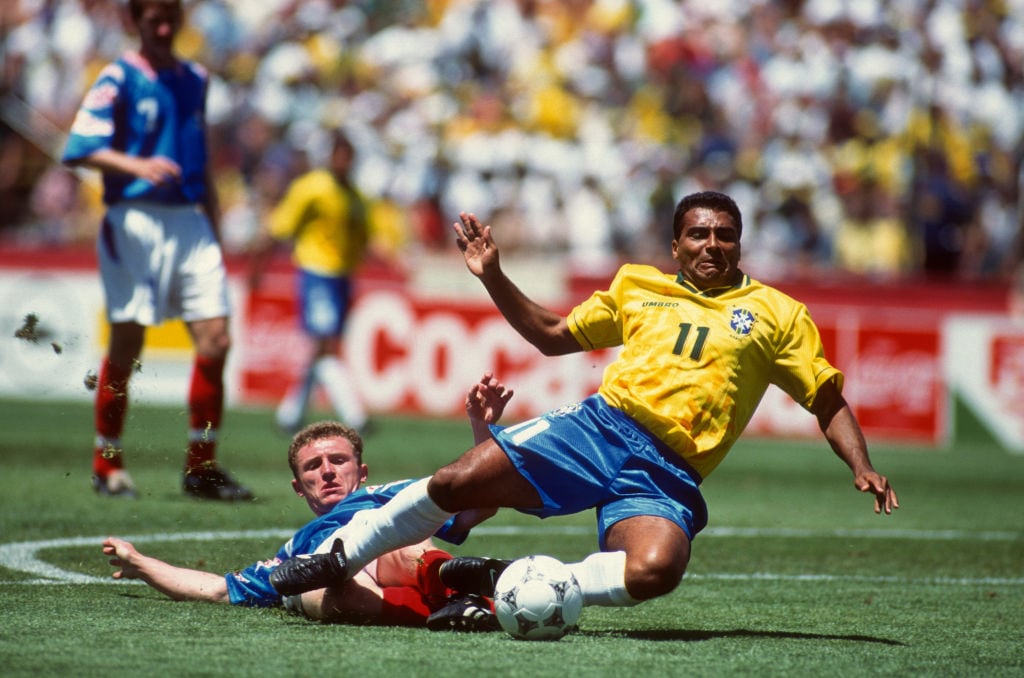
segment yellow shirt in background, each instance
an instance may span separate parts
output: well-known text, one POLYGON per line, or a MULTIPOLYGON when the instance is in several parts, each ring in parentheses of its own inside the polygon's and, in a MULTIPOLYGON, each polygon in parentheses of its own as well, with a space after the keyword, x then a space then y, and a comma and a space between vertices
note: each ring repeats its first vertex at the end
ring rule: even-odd
POLYGON ((295 179, 289 187, 284 197, 271 213, 269 219, 270 233, 276 240, 293 240, 293 260, 299 268, 324 276, 336 276, 349 275, 361 261, 367 245, 367 219, 365 202, 358 192, 337 182, 331 172, 325 169, 315 169, 295 179))

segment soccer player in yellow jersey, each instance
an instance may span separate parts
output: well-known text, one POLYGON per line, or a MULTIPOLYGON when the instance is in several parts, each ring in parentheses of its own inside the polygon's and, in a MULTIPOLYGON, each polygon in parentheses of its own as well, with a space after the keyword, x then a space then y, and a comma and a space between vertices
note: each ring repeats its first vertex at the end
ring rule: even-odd
POLYGON ((292 258, 298 270, 298 293, 303 331, 313 340, 313 353, 305 370, 277 407, 276 418, 279 427, 292 434, 301 427, 312 392, 317 383, 323 387, 339 418, 356 430, 363 430, 367 422, 366 411, 351 384, 352 378, 341 357, 341 343, 345 321, 352 301, 352 275, 364 256, 368 237, 366 202, 352 184, 350 172, 354 159, 354 147, 342 132, 334 132, 329 166, 312 170, 294 180, 281 201, 270 214, 266 231, 254 242, 252 286, 257 287, 269 255, 276 243, 292 242, 292 258))
MULTIPOLYGON (((722 193, 706 192, 686 196, 675 209, 672 253, 679 270, 671 276, 649 266, 623 265, 608 290, 597 292, 564 317, 531 301, 503 273, 491 231, 472 215, 462 214, 455 233, 469 270, 481 280, 499 310, 520 334, 548 356, 621 345, 621 355, 606 369, 599 394, 505 429, 492 426, 492 436, 434 474, 402 491, 385 508, 368 512, 336 533, 344 547, 311 560, 285 562, 271 583, 288 591, 326 585, 362 568, 366 559, 427 536, 454 513, 474 508, 509 507, 542 517, 596 509, 601 551, 570 565, 582 588, 586 605, 626 606, 671 592, 681 580, 690 558, 691 541, 707 522, 707 511, 698 485, 719 463, 746 426, 769 383, 777 385, 816 416, 826 440, 852 471, 855 488, 874 496, 874 512, 889 514, 899 503, 888 479, 873 469, 859 425, 841 394, 843 375, 826 361, 817 329, 804 306, 776 290, 752 280, 739 269, 742 217, 734 201, 722 193)), ((494 561, 468 558, 453 561, 452 573, 490 568, 495 573, 494 561)))

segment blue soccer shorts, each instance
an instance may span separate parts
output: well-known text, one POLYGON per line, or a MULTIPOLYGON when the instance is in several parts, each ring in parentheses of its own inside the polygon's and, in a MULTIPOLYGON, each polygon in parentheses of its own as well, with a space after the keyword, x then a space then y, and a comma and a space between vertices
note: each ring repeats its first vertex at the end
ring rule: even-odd
POLYGON ((300 269, 298 273, 299 298, 302 327, 311 337, 328 338, 341 336, 351 303, 352 289, 351 279, 347 276, 324 276, 300 269))
POLYGON ((554 410, 536 418, 506 428, 491 426, 492 435, 518 470, 537 490, 543 501, 542 508, 520 510, 541 517, 575 514, 594 507, 597 512, 600 546, 606 549, 606 533, 613 524, 633 516, 658 516, 679 525, 692 540, 707 524, 707 508, 699 488, 700 478, 681 458, 626 414, 608 405, 600 395, 593 395, 579 403, 554 410))

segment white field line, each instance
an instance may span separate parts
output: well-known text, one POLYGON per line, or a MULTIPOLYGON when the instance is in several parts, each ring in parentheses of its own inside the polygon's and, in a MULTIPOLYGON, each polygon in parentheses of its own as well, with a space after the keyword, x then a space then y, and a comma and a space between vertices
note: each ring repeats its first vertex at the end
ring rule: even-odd
MULTIPOLYGON (((1024 534, 1004 531, 977 532, 954 530, 808 530, 781 528, 740 528, 718 527, 704 530, 700 537, 753 538, 857 538, 938 541, 1024 541, 1024 534)), ((98 555, 104 536, 93 536, 13 543, 0 545, 0 566, 15 571, 36 575, 35 579, 15 581, 0 581, 0 585, 23 584, 138 584, 142 582, 117 580, 64 570, 40 559, 39 552, 55 548, 88 546, 95 547, 98 555)), ((841 581, 969 586, 974 585, 1024 585, 1024 577, 1012 578, 903 577, 813 574, 737 573, 687 573, 687 579, 751 581, 781 581, 804 582, 841 581)), ((293 531, 284 529, 192 532, 124 536, 133 543, 180 541, 210 541, 222 539, 251 539, 278 538, 283 541, 292 536, 293 531)), ((589 535, 594 533, 594 528, 570 526, 502 527, 485 525, 474 529, 474 534, 498 536, 589 535)))

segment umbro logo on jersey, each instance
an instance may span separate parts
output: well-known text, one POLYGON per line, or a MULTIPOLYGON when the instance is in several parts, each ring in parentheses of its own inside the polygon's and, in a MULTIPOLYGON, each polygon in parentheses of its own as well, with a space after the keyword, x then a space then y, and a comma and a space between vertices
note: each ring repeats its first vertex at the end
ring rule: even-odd
POLYGON ((660 301, 646 301, 642 303, 642 307, 656 307, 667 308, 679 306, 678 302, 660 301))

